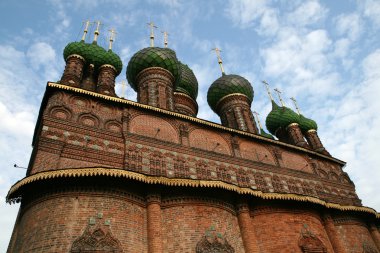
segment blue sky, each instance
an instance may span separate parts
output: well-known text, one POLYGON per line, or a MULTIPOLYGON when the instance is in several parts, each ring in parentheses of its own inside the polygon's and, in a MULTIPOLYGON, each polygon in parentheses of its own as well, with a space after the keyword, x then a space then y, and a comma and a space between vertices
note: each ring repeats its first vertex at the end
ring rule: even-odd
MULTIPOLYGON (((0 161, 2 165, 0 177, 0 251, 4 252, 7 246, 19 205, 5 205, 5 197, 10 186, 25 175, 25 170, 13 168, 14 163, 27 167, 31 151, 31 140, 41 100, 47 81, 59 81, 64 68, 63 49, 67 43, 80 39, 84 20, 100 20, 103 24, 99 41, 100 45, 107 46, 107 30, 115 27, 117 34, 113 49, 123 58, 124 70, 117 79, 117 93, 121 95, 120 81, 125 80, 125 67, 133 53, 149 45, 149 30, 146 23, 153 21, 157 25, 155 45, 163 46, 162 30, 169 31, 169 46, 177 52, 177 57, 193 69, 200 85, 198 100, 200 110, 198 117, 216 122, 220 120, 209 108, 206 101, 207 88, 221 75, 213 48, 220 47, 226 73, 242 75, 252 83, 255 93, 252 110, 258 111, 263 122, 270 109, 270 104, 261 80, 267 80, 271 87, 282 89, 287 106, 292 107, 289 97, 296 97, 303 114, 318 121, 320 138, 332 155, 347 162, 345 170, 356 184, 358 194, 364 205, 380 210, 379 183, 380 174, 378 148, 380 141, 380 44, 380 0, 341 0, 337 1, 299 0, 285 1, 233 0, 229 1, 153 0, 142 1, 134 0, 20 1, 2 0, 0 4, 0 81, 0 161)), ((134 101, 136 95, 129 87, 126 96, 134 101)), ((92 41, 93 33, 87 39, 92 41)))

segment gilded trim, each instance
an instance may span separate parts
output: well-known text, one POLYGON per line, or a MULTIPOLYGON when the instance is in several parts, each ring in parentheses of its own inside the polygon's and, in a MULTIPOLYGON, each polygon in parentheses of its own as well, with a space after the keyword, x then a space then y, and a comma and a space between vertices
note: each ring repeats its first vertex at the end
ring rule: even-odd
POLYGON ((117 72, 116 68, 113 66, 109 64, 105 64, 101 66, 100 65, 99 69, 108 67, 112 69, 116 72, 117 72))
POLYGON ((246 98, 247 98, 248 101, 250 101, 248 97, 244 94, 240 93, 233 93, 228 95, 227 95, 223 97, 220 99, 219 100, 216 105, 215 108, 219 108, 218 107, 221 103, 222 101, 229 97, 234 96, 242 96, 246 98))
POLYGON ((317 130, 313 129, 311 129, 307 131, 308 133, 317 132, 317 130))
POLYGON ((68 56, 65 61, 66 61, 70 58, 73 57, 83 60, 85 63, 85 58, 77 54, 72 54, 68 56))
POLYGON ((66 169, 42 172, 26 177, 12 186, 7 195, 6 200, 9 203, 14 196, 22 187, 33 182, 41 181, 47 179, 68 177, 105 176, 130 179, 149 184, 160 184, 168 186, 182 186, 193 187, 216 188, 220 188, 238 193, 239 194, 246 194, 265 199, 290 200, 319 204, 327 208, 337 209, 343 211, 351 211, 364 212, 373 214, 380 220, 380 213, 378 213, 372 208, 361 206, 343 206, 339 204, 331 203, 321 200, 316 197, 284 193, 264 193, 260 191, 249 188, 241 187, 220 181, 200 180, 173 178, 150 176, 126 170, 105 168, 97 167, 99 168, 88 168, 66 169))
POLYGON ((228 132, 235 133, 264 141, 268 143, 271 143, 282 146, 287 147, 308 153, 329 160, 336 162, 344 166, 346 163, 338 159, 328 156, 322 154, 317 152, 300 147, 275 140, 272 140, 262 136, 255 134, 226 127, 209 121, 170 111, 147 105, 116 97, 109 96, 102 94, 86 90, 52 82, 48 82, 48 87, 58 88, 59 89, 73 91, 79 93, 86 94, 94 97, 98 97, 107 100, 123 104, 125 104, 153 111, 160 112, 160 113, 184 119, 204 125, 212 127, 217 129, 221 129, 228 132))
POLYGON ((285 128, 288 128, 292 126, 298 126, 300 124, 296 123, 292 123, 290 124, 285 128))

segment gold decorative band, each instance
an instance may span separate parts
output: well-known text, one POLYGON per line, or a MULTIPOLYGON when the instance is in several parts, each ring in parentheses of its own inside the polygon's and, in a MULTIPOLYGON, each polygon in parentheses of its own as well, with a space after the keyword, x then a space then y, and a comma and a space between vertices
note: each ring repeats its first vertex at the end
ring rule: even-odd
POLYGON ((130 179, 150 184, 160 184, 168 186, 181 186, 194 187, 215 188, 219 188, 235 192, 239 194, 246 194, 265 199, 290 200, 306 202, 317 204, 330 208, 346 211, 354 211, 370 213, 376 216, 376 218, 380 219, 380 213, 378 213, 372 208, 360 206, 343 206, 339 204, 331 203, 321 200, 316 197, 285 193, 266 193, 249 188, 241 187, 220 181, 183 179, 151 176, 150 176, 130 171, 118 169, 100 168, 88 168, 68 169, 64 169, 52 171, 41 172, 25 178, 19 181, 11 187, 6 198, 6 202, 11 202, 11 199, 19 196, 13 196, 24 186, 33 182, 41 181, 46 179, 74 177, 84 177, 103 176, 116 177, 130 179))
POLYGON ((287 128, 291 127, 292 126, 298 126, 300 124, 296 123, 292 123, 288 125, 287 128))
POLYGON ((105 64, 101 66, 100 65, 99 69, 108 67, 109 68, 113 69, 116 73, 117 72, 116 68, 113 66, 109 64, 105 64))
POLYGON ((84 58, 81 56, 77 54, 73 54, 69 55, 66 59, 66 61, 70 58, 72 57, 81 59, 82 60, 85 62, 85 58, 84 58))
POLYGON ((311 129, 307 131, 308 133, 317 132, 317 130, 313 129, 311 129))
POLYGON ((227 95, 223 97, 220 99, 219 100, 216 105, 215 107, 218 108, 218 107, 222 102, 223 101, 227 98, 234 96, 241 96, 245 97, 249 102, 249 98, 244 94, 240 93, 233 93, 228 95, 227 95))

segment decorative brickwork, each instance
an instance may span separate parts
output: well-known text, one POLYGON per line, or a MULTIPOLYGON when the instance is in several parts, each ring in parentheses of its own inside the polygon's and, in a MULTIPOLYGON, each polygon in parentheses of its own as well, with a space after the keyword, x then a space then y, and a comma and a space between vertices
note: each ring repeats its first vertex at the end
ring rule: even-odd
POLYGON ((189 96, 183 93, 175 92, 174 93, 174 103, 175 111, 179 113, 194 117, 196 117, 198 110, 198 106, 195 100, 193 99, 189 96))
POLYGON ((326 155, 330 155, 324 147, 321 141, 320 140, 316 130, 310 130, 305 133, 305 136, 311 148, 311 149, 324 154, 326 155))
POLYGON ((174 85, 175 80, 173 75, 168 71, 162 68, 156 67, 152 67, 145 69, 138 74, 136 78, 137 82, 138 90, 138 95, 137 99, 139 103, 145 104, 156 107, 172 111, 174 111, 173 91, 174 85))
POLYGON ((252 133, 258 133, 257 129, 256 124, 254 120, 253 115, 250 109, 250 102, 246 96, 242 94, 232 94, 223 98, 218 102, 217 107, 217 111, 221 119, 222 125, 228 127, 252 133))
POLYGON ((68 85, 74 87, 80 87, 81 81, 82 79, 84 66, 85 62, 84 58, 78 55, 70 55, 66 60, 66 62, 65 69, 60 82, 63 84, 68 85))
POLYGON ((115 86, 116 70, 113 66, 109 65, 102 65, 99 69, 98 81, 97 86, 97 92, 110 96, 116 96, 115 91, 115 86))
POLYGON ((298 124, 296 123, 291 123, 287 128, 288 135, 290 140, 294 145, 306 148, 308 148, 308 145, 304 138, 304 137, 300 128, 298 124))
POLYGON ((86 66, 81 86, 84 89, 91 91, 96 91, 97 82, 96 81, 96 76, 94 66, 93 64, 89 64, 91 65, 86 66))

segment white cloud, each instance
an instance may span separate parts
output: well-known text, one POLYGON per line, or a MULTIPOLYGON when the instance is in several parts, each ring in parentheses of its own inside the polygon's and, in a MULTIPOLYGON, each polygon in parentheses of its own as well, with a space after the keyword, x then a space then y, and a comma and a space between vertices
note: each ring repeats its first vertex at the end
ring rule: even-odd
POLYGON ((373 21, 373 22, 376 26, 380 26, 380 2, 377 0, 361 0, 363 1, 358 1, 361 6, 363 10, 364 15, 373 21))
POLYGON ((356 13, 353 13, 349 14, 342 14, 336 18, 336 28, 339 36, 347 36, 350 40, 354 41, 358 39, 362 31, 362 27, 360 15, 356 13))
MULTIPOLYGON (((225 15, 232 20, 235 25, 243 27, 247 27, 252 26, 254 22, 260 18, 267 12, 269 12, 269 1, 261 0, 254 1, 246 0, 230 0, 225 9, 225 15)), ((268 23, 268 16, 265 16, 266 19, 264 23, 268 23)), ((269 13, 265 14, 269 15, 269 13)))
POLYGON ((288 22, 293 25, 298 26, 305 26, 313 24, 322 20, 326 17, 327 12, 328 12, 326 8, 321 5, 318 0, 310 0, 304 2, 300 5, 292 12, 287 15, 288 22))

